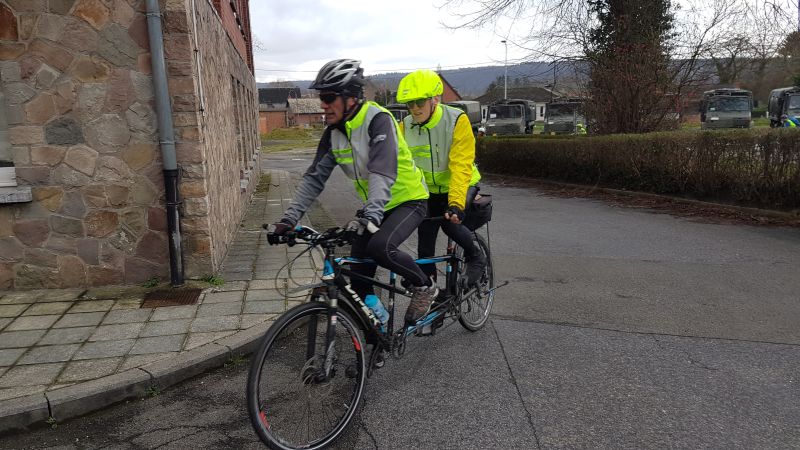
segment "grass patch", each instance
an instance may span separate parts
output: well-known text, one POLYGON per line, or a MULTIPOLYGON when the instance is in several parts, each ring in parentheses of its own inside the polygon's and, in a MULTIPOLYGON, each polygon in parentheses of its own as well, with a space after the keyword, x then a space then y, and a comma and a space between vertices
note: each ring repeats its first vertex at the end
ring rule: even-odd
POLYGON ((262 140, 287 140, 298 141, 318 139, 322 133, 322 129, 299 127, 295 127, 291 128, 282 128, 276 129, 268 133, 260 135, 262 140))
POLYGON ((301 148, 315 148, 317 145, 322 133, 322 129, 299 127, 283 128, 274 130, 269 133, 261 135, 262 147, 262 152, 267 153, 281 152, 301 148))
POLYGON ((267 173, 268 174, 262 174, 259 182, 255 189, 255 194, 264 195, 268 193, 271 181, 271 174, 267 173))
POLYGON ((225 283, 224 279, 220 276, 214 275, 207 275, 203 277, 200 280, 205 282, 214 286, 220 286, 224 284, 225 283))
POLYGON ((288 143, 283 142, 279 143, 265 143, 261 148, 262 153, 274 153, 298 149, 303 148, 315 148, 318 144, 318 140, 304 140, 288 143))
POLYGON ((160 284, 160 280, 158 276, 153 276, 143 283, 142 286, 146 288, 152 288, 157 286, 160 284))

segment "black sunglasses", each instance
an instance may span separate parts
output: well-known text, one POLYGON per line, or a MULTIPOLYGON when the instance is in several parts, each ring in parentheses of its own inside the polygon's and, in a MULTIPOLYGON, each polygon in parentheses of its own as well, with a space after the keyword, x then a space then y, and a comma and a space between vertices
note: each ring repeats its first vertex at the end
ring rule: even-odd
POLYGON ((319 95, 319 99, 324 103, 328 104, 332 104, 340 94, 334 93, 320 93, 319 95))
POLYGON ((415 105, 419 108, 422 108, 426 103, 429 99, 430 98, 422 98, 424 99, 419 99, 410 101, 406 103, 406 107, 410 110, 413 105, 415 105))

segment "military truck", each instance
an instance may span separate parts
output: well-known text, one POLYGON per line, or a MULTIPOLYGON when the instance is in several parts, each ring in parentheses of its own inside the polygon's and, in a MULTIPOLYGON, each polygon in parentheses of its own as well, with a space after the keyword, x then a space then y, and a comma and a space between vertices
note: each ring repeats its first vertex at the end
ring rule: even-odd
POLYGON ((536 116, 535 105, 533 101, 522 99, 509 99, 502 100, 488 106, 485 119, 486 135, 508 135, 531 134, 533 133, 536 116))
POLYGON ((793 86, 776 89, 771 91, 768 106, 768 115, 771 127, 778 127, 782 126, 781 115, 800 117, 800 86, 793 86))
POLYGON ((465 112, 472 126, 473 133, 477 133, 478 128, 481 126, 481 104, 477 101, 460 100, 446 103, 446 105, 460 109, 465 112))
POLYGON ((752 124, 752 92, 744 89, 728 88, 721 88, 704 92, 700 105, 701 129, 744 128, 750 128, 752 124))
POLYGON ((385 108, 391 112, 394 117, 396 121, 401 122, 409 113, 406 105, 401 104, 397 103, 393 103, 385 106, 385 108))
POLYGON ((586 121, 581 109, 583 100, 575 98, 559 98, 547 103, 546 102, 544 122, 543 134, 574 134, 579 133, 584 134, 586 127, 586 121))

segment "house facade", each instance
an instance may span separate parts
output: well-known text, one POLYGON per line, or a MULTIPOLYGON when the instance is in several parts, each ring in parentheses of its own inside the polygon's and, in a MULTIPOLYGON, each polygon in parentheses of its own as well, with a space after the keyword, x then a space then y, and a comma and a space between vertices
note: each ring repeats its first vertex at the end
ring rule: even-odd
POLYGON ((288 120, 290 126, 308 126, 313 125, 324 126, 324 112, 321 107, 321 101, 317 98, 298 98, 300 99, 288 98, 288 120))
MULTIPOLYGON (((0 187, 0 289, 75 287, 142 282, 153 277, 170 278, 163 164, 157 126, 145 0, 0 0, 0 125, 0 165, 13 168, 16 186, 0 187)), ((160 2, 165 60, 179 172, 181 251, 186 278, 214 273, 221 264, 258 179, 258 103, 253 72, 248 3, 244 0, 169 0, 160 2)))

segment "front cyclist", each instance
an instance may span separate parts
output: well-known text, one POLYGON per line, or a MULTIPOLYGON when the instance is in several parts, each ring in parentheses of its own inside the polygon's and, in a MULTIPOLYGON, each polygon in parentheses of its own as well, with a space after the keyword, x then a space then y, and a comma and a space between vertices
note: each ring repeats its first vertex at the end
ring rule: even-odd
MULTIPOLYGON (((402 276, 410 286, 413 295, 405 317, 406 323, 414 323, 428 312, 438 289, 408 254, 401 251, 398 246, 409 237, 426 216, 428 194, 421 171, 417 168, 391 114, 376 103, 364 100, 363 93, 364 79, 359 60, 340 59, 329 62, 322 67, 310 88, 318 90, 327 125, 319 144, 315 159, 303 176, 292 201, 280 222, 271 225, 268 230, 268 239, 271 244, 278 243, 278 237, 291 230, 322 191, 334 167, 338 165, 353 182, 354 187, 364 203, 363 214, 348 224, 348 228, 354 231, 357 238, 353 243, 351 256, 359 258, 372 258, 380 265, 402 276)), ((374 292, 371 284, 353 278, 350 285, 362 299, 374 292)), ((356 264, 351 267, 354 272, 370 277, 375 276, 376 266, 372 264, 356 264)))

